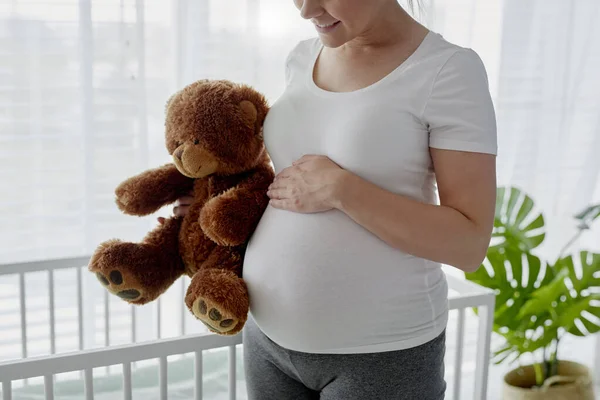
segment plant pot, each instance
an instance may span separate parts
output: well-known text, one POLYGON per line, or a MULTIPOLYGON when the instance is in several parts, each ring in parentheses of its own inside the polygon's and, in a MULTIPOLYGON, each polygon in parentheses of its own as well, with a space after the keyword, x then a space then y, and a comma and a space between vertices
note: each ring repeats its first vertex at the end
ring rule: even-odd
POLYGON ((558 375, 552 377, 546 380, 541 387, 534 387, 535 383, 535 372, 533 366, 529 365, 515 369, 506 374, 504 378, 503 400, 595 400, 593 384, 589 369, 585 366, 575 362, 558 360, 558 375))

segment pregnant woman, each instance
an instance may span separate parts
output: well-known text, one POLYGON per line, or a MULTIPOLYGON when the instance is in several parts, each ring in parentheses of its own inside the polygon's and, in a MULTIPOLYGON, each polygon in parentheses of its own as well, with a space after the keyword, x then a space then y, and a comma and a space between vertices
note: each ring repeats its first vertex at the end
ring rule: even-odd
MULTIPOLYGON (((249 319, 243 331, 245 373, 250 400, 320 399, 325 400, 443 400, 446 386, 444 378, 445 330, 448 316, 447 285, 441 265, 446 264, 467 272, 478 268, 486 253, 492 229, 496 188, 496 122, 485 69, 476 52, 453 44, 418 23, 394 0, 294 0, 302 18, 314 23, 319 37, 298 43, 286 59, 286 90, 273 105, 264 124, 264 136, 277 176, 268 193, 271 201, 247 248, 243 274, 251 298, 249 319)), ((174 213, 186 212, 186 199, 181 199, 174 213)))

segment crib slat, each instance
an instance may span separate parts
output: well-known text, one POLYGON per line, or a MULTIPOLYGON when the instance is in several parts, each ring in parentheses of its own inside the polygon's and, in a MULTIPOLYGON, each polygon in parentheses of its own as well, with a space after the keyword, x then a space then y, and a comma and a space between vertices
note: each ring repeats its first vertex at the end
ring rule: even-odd
POLYGON ((203 396, 203 369, 202 371, 203 365, 203 355, 202 351, 195 351, 194 370, 194 379, 195 383, 194 390, 194 400, 202 400, 203 396))
POLYGON ((161 400, 166 400, 167 398, 167 360, 166 356, 162 356, 159 360, 159 375, 160 397, 161 400))
POLYGON ((131 341, 132 343, 136 343, 137 339, 137 334, 136 313, 136 309, 134 305, 131 305, 131 341))
POLYGON ((44 377, 45 399, 48 400, 54 400, 54 386, 53 375, 47 375, 45 376, 44 377))
MULTIPOLYGON (((186 309, 185 302, 182 301, 181 304, 180 327, 180 331, 181 335, 185 335, 186 327, 185 321, 186 313, 186 309)), ((186 292, 186 282, 183 276, 180 279, 181 285, 182 297, 180 298, 185 298, 186 292)))
POLYGON ((55 319, 55 308, 54 275, 54 270, 50 270, 48 278, 49 302, 49 308, 50 330, 50 350, 51 354, 55 354, 56 352, 55 319))
POLYGON ((109 297, 109 293, 105 289, 104 294, 104 314, 105 318, 104 322, 105 340, 105 345, 108 346, 110 345, 110 318, 109 297))
POLYGON ((20 309, 21 313, 20 317, 21 339, 21 344, 22 358, 28 358, 27 349, 27 331, 26 316, 25 287, 25 277, 24 273, 19 273, 19 284, 20 288, 19 292, 20 298, 20 309))
MULTIPOLYGON (((105 315, 104 322, 105 346, 110 346, 110 309, 109 304, 110 300, 108 291, 104 290, 104 317, 105 315)), ((106 374, 110 374, 111 367, 110 365, 106 367, 106 374)))
POLYGON ((6 381, 2 382, 2 391, 3 395, 2 400, 12 400, 12 392, 11 381, 6 381))
POLYGON ((236 347, 237 346, 233 345, 229 347, 229 396, 230 400, 236 400, 236 347))
POLYGON ((465 314, 465 309, 463 308, 458 309, 457 330, 457 337, 455 354, 454 367, 453 399, 461 399, 460 392, 461 388, 462 374, 461 370, 463 359, 462 361, 463 356, 464 336, 465 314))
POLYGON ((84 376, 84 383, 85 399, 88 400, 93 400, 94 396, 93 389, 93 370, 91 369, 85 369, 84 376))
POLYGON ((123 364, 123 382, 124 400, 132 400, 132 380, 131 363, 127 362, 123 364))
POLYGON ((78 266, 77 271, 77 287, 78 309, 78 324, 79 338, 78 336, 79 342, 79 350, 83 350, 84 344, 83 319, 83 302, 82 279, 82 268, 78 266))
POLYGON ((162 299, 158 298, 157 303, 157 337, 159 340, 162 336, 161 331, 161 300, 162 299))

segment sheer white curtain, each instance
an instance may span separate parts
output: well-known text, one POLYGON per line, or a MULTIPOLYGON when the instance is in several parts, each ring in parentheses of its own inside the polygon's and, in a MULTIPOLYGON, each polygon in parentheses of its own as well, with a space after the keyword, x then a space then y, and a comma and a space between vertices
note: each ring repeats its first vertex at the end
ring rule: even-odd
MULTIPOLYGON (((594 0, 560 1, 523 1, 510 0, 505 3, 498 91, 496 98, 499 127, 499 138, 502 155, 499 159, 499 178, 501 183, 517 185, 531 193, 548 218, 547 244, 540 250, 553 258, 575 230, 574 214, 592 203, 600 203, 600 156, 600 75, 600 31, 597 22, 600 17, 600 3, 594 0)), ((600 251, 600 231, 597 226, 593 232, 583 237, 580 244, 592 250, 600 251)))
POLYGON ((169 160, 164 145, 164 104, 171 93, 187 83, 200 78, 224 78, 253 84, 273 101, 283 88, 283 61, 290 48, 311 27, 299 24, 291 2, 246 0, 177 0, 166 2, 135 0, 0 0, 0 178, 0 263, 15 262, 90 254, 100 241, 113 237, 138 241, 155 222, 155 217, 138 218, 122 215, 114 203, 114 188, 123 179, 169 160))
POLYGON ((170 7, 161 3, 138 0, 106 1, 78 0, 44 1, 14 0, 0 2, 0 158, 0 175, 2 179, 0 202, 0 263, 86 254, 101 240, 116 236, 138 238, 140 221, 122 216, 115 207, 113 199, 114 187, 120 180, 145 168, 161 146, 162 106, 172 87, 172 52, 170 7))
MULTIPOLYGON (((0 262, 59 257, 90 253, 99 241, 112 237, 138 240, 154 222, 154 218, 136 218, 122 215, 113 203, 113 189, 122 179, 168 160, 163 144, 163 106, 168 95, 182 85, 201 78, 224 78, 251 83, 274 101, 283 89, 284 58, 297 41, 315 34, 311 25, 300 18, 291 0, 211 0, 160 2, 137 0, 64 0, 58 1, 0 0, 0 174, 3 182, 0 199, 0 262)), ((477 50, 486 65, 498 117, 499 139, 499 184, 516 184, 531 194, 546 215, 550 229, 544 252, 551 254, 572 233, 572 214, 592 202, 600 202, 600 159, 594 155, 600 148, 600 30, 594 22, 600 17, 600 3, 594 0, 563 1, 473 0, 427 0, 418 16, 421 21, 453 42, 477 50)), ((599 229, 583 237, 583 244, 590 247, 600 242, 599 229)))

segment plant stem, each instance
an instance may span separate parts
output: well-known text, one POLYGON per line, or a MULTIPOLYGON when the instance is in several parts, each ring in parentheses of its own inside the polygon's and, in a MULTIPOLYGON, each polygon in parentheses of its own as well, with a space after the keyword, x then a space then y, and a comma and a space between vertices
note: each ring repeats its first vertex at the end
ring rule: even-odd
POLYGON ((562 258, 566 251, 572 244, 576 242, 578 238, 583 234, 584 229, 580 228, 578 228, 578 232, 572 237, 560 251, 558 257, 558 261, 562 258))
POLYGON ((544 355, 544 361, 545 373, 544 380, 550 377, 551 376, 552 362, 552 352, 550 348, 552 344, 552 342, 548 345, 547 349, 545 346, 543 349, 544 355), (547 358, 546 356, 546 351, 548 350, 550 354, 547 358))
POLYGON ((558 356, 559 338, 557 338, 554 352, 552 354, 551 367, 549 375, 549 377, 552 376, 557 375, 558 371, 558 356))
POLYGON ((542 364, 540 363, 534 363, 533 365, 535 373, 536 382, 536 386, 540 386, 543 384, 544 380, 542 368, 542 364))

